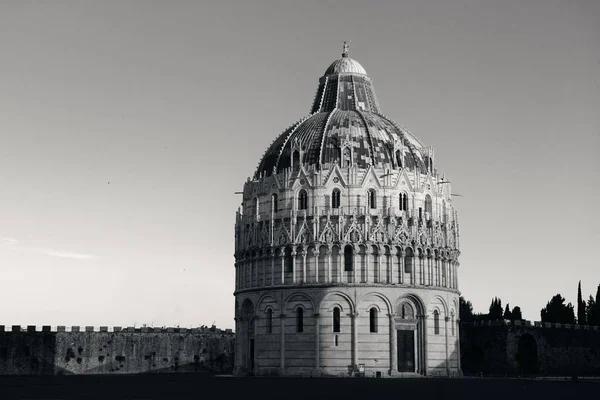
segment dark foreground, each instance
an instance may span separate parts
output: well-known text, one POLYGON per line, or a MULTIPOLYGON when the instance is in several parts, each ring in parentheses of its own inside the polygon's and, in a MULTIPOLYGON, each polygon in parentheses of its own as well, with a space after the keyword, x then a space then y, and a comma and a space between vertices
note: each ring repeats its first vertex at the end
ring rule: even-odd
POLYGON ((429 378, 405 379, 291 379, 214 377, 196 374, 141 374, 137 375, 122 375, 20 376, 0 376, 0 399, 142 399, 227 399, 231 398, 246 399, 350 399, 383 400, 399 398, 430 399, 479 399, 502 398, 507 400, 524 399, 566 399, 581 395, 592 395, 594 399, 600 392, 600 381, 547 381, 527 379, 485 379, 473 378, 451 379, 429 378))

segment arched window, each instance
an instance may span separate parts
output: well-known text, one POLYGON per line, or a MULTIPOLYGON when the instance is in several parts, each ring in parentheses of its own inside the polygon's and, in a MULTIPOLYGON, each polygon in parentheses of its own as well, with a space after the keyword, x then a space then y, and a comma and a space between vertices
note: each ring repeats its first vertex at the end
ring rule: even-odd
POLYGON ((301 210, 305 210, 308 208, 307 205, 307 194, 305 190, 303 189, 299 192, 298 197, 298 209, 301 210))
POLYGON ((303 310, 302 308, 298 308, 296 312, 296 331, 300 333, 303 332, 303 310))
POLYGON ((342 155, 342 165, 345 167, 350 167, 351 165, 351 150, 347 147, 346 146, 343 150, 342 155))
POLYGON ((372 333, 376 333, 377 331, 377 310, 374 306, 373 308, 371 308, 369 313, 370 321, 370 332, 372 333))
POLYGON ((340 190, 336 188, 332 191, 331 202, 331 207, 334 209, 338 209, 340 206, 340 190))
POLYGON ((402 159, 402 155, 400 150, 396 150, 395 157, 396 155, 396 162, 397 168, 402 168, 403 166, 402 159))
POLYGON ((419 207, 418 212, 419 219, 422 219, 423 217, 422 213, 422 209, 423 208, 419 207))
POLYGON ((434 310, 434 334, 439 334, 439 312, 436 310, 434 310))
POLYGON ((274 193, 273 193, 271 197, 272 199, 272 209, 275 214, 278 210, 278 195, 274 193))
POLYGON ((300 152, 297 150, 296 149, 293 153, 292 160, 292 168, 296 170, 300 168, 300 152))
POLYGON ((407 211, 408 209, 408 197, 406 193, 401 193, 399 196, 399 209, 403 211, 407 211))
POLYGON ((354 256, 353 247, 349 245, 346 245, 344 249, 344 270, 347 271, 353 271, 353 266, 354 262, 353 258, 354 256))
POLYGON ((432 173, 433 173, 433 160, 430 156, 429 161, 429 172, 432 173))
POLYGON ((413 256, 414 254, 412 249, 408 248, 406 251, 404 259, 404 264, 405 272, 409 274, 413 273, 413 256))
POLYGON ((429 215, 433 214, 432 213, 432 200, 430 195, 428 193, 425 198, 425 212, 430 214, 429 215))
POLYGON ((272 333, 272 319, 273 313, 272 309, 268 309, 267 312, 267 324, 266 329, 268 334, 272 333))
POLYGON ((454 336, 455 334, 455 328, 454 315, 452 315, 451 319, 452 331, 451 335, 454 336))
POLYGON ((293 259, 291 254, 291 250, 290 248, 286 248, 285 252, 284 261, 284 268, 286 272, 293 272, 293 259))
POLYGON ((335 307, 333 310, 333 332, 340 332, 340 309, 339 307, 335 307))
POLYGON ((369 205, 371 209, 375 209, 377 208, 376 197, 376 192, 374 189, 370 189, 368 193, 369 197, 369 205))

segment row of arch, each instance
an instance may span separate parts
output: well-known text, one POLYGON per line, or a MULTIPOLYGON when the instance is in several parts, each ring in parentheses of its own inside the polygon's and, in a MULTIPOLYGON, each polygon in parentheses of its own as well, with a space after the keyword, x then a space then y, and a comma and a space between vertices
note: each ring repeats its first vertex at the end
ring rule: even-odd
POLYGON ((248 289, 269 286, 287 285, 313 283, 313 284, 358 283, 399 284, 419 285, 452 289, 458 289, 457 269, 458 271, 457 252, 417 248, 407 247, 403 248, 395 246, 354 244, 334 245, 328 246, 288 246, 264 252, 260 251, 248 253, 236 259, 236 290, 248 289))
POLYGON ((438 294, 433 295, 427 303, 417 294, 408 292, 399 294, 393 302, 384 293, 376 291, 370 291, 358 296, 355 302, 345 291, 334 290, 326 293, 321 298, 315 298, 305 291, 293 291, 289 293, 282 300, 278 295, 270 293, 262 294, 254 303, 250 296, 237 296, 235 304, 235 315, 237 320, 247 319, 257 315, 266 315, 268 309, 273 313, 279 311, 285 316, 286 311, 296 311, 299 307, 303 309, 308 308, 315 312, 329 312, 334 316, 343 312, 353 315, 360 311, 370 312, 373 308, 378 312, 396 316, 402 319, 413 319, 421 315, 427 314, 429 308, 432 315, 437 314, 445 317, 455 315, 458 307, 457 300, 453 298, 449 304, 444 297, 438 294), (370 298, 378 298, 384 306, 382 310, 380 306, 372 306, 370 298), (329 307, 324 306, 332 297, 336 297, 334 303, 329 307))
MULTIPOLYGON (((296 210, 308 210, 308 192, 304 189, 300 189, 297 195, 296 210)), ((339 209, 341 205, 341 190, 335 187, 331 192, 330 198, 328 200, 329 206, 333 209, 339 209)), ((367 194, 368 209, 378 209, 377 192, 375 189, 368 189, 367 194)), ((405 191, 398 194, 398 209, 402 211, 409 211, 408 201, 409 197, 405 191)), ((422 211, 432 214, 433 208, 431 195, 426 194, 424 202, 424 208, 419 207, 419 218, 422 218, 422 211)), ((276 214, 279 209, 279 198, 277 193, 271 193, 271 211, 276 214)), ((260 202, 258 197, 253 198, 253 214, 258 216, 260 211, 260 202)), ((442 199, 442 211, 446 220, 446 202, 442 199)))

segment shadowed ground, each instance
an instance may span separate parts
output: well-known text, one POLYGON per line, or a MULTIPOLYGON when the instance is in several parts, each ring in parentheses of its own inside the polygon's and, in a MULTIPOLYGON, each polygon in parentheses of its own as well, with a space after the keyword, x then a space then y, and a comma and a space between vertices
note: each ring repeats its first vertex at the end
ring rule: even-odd
POLYGON ((449 379, 420 378, 412 379, 309 379, 291 379, 214 377, 200 374, 142 374, 137 375, 81 375, 59 376, 0 376, 0 399, 155 399, 200 398, 225 399, 232 398, 282 399, 348 399, 361 398, 369 400, 399 397, 421 399, 427 398, 472 399, 504 398, 510 400, 532 398, 571 398, 579 394, 600 394, 600 380, 573 382, 569 380, 557 381, 521 379, 479 379, 475 378, 449 379))

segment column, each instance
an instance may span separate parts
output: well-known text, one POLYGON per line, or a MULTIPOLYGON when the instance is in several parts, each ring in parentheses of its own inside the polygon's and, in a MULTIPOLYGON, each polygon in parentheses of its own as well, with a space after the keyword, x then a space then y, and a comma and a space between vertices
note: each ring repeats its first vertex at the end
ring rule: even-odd
POLYGON ((427 259, 428 269, 428 285, 431 286, 433 285, 433 260, 432 255, 428 255, 427 259))
POLYGON ((401 249, 399 253, 399 265, 398 263, 399 269, 399 283, 404 284, 405 267, 404 262, 405 253, 404 249, 401 249))
POLYGON ((457 317, 455 324, 456 322, 456 334, 457 345, 456 347, 457 359, 458 375, 462 375, 461 367, 461 363, 460 342, 460 321, 457 317))
POLYGON ((282 377, 285 373, 285 319, 286 315, 281 313, 280 318, 280 370, 279 372, 282 377))
POLYGON ((351 283, 356 283, 357 281, 357 259, 358 259, 355 248, 353 245, 353 272, 352 270, 353 282, 351 283))
POLYGON ((395 313, 390 313, 392 314, 388 314, 389 320, 390 342, 390 370, 389 375, 393 375, 398 373, 397 356, 397 333, 395 327, 395 321, 394 323, 395 313))
POLYGON ((306 261, 307 251, 305 250, 303 250, 301 254, 302 255, 303 263, 303 268, 302 283, 306 283, 307 282, 306 277, 306 261))
POLYGON ((456 263, 454 276, 455 282, 455 287, 453 287, 457 290, 459 290, 458 280, 457 273, 459 265, 459 264, 457 261, 456 263))
POLYGON ((327 253, 326 253, 328 258, 327 275, 327 283, 330 283, 332 280, 332 275, 331 260, 332 252, 330 248, 328 248, 327 253))
POLYGON ((282 248, 281 251, 282 251, 281 260, 281 284, 284 285, 285 283, 285 248, 282 248))
POLYGON ((343 274, 343 269, 345 265, 345 254, 344 247, 346 246, 342 246, 340 253, 339 260, 340 260, 339 264, 338 273, 338 282, 343 282, 344 272, 343 274))
POLYGON ((429 315, 425 314, 422 316, 423 336, 423 350, 422 348, 423 358, 422 372, 425 376, 427 375, 428 355, 427 349, 428 345, 428 341, 427 320, 428 316, 429 315))
POLYGON ((296 282, 296 256, 297 254, 294 247, 291 253, 292 259, 292 275, 293 273, 292 279, 292 283, 295 284, 296 282))
POLYGON ((356 312, 349 314, 351 318, 352 328, 352 363, 355 368, 357 367, 358 363, 358 339, 357 322, 358 314, 359 313, 356 312))
POLYGON ((273 286, 274 286, 274 281, 275 263, 275 255, 274 251, 272 251, 271 256, 271 281, 270 285, 273 286))
POLYGON ((240 325, 241 327, 240 318, 240 317, 236 317, 235 319, 234 317, 235 323, 235 345, 234 370, 234 374, 238 374, 241 365, 240 364, 241 352, 240 348, 242 340, 241 339, 240 325))
POLYGON ((319 281, 319 260, 320 248, 314 248, 312 249, 313 253, 315 262, 315 282, 318 283, 319 281))
POLYGON ((445 331, 445 343, 446 363, 446 368, 447 376, 450 376, 449 358, 448 339, 448 325, 449 317, 445 315, 444 321, 445 319, 445 327, 444 325, 445 331))
MULTIPOLYGON (((370 267, 369 269, 370 263, 370 257, 372 253, 372 251, 369 245, 366 245, 365 248, 365 256, 366 260, 365 265, 365 282, 369 283, 369 273, 370 267)), ((362 277, 361 280, 362 282, 362 277)))
POLYGON ((320 314, 315 312, 314 316, 315 320, 315 370, 318 372, 320 368, 320 318, 320 314))
POLYGON ((257 255, 253 260, 254 278, 255 286, 253 287, 258 287, 259 285, 259 276, 258 272, 259 268, 259 259, 257 255))

